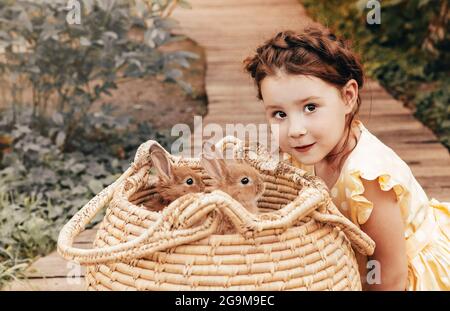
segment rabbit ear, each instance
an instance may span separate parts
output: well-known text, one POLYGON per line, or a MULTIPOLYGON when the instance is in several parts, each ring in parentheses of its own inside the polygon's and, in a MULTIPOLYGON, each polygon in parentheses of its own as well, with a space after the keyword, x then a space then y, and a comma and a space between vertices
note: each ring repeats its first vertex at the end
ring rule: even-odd
POLYGON ((215 158, 209 159, 202 156, 201 161, 200 159, 201 164, 208 174, 211 177, 216 180, 221 180, 226 176, 227 172, 225 162, 223 159, 219 159, 215 158))
POLYGON ((160 150, 156 150, 150 153, 150 155, 154 166, 157 170, 158 175, 163 179, 167 181, 170 181, 172 176, 172 165, 169 159, 164 151, 160 150))

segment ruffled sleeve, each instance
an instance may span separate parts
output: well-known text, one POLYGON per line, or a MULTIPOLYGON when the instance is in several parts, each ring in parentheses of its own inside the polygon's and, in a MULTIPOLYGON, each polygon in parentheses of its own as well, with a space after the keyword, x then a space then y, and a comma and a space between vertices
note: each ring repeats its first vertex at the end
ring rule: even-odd
MULTIPOLYGON (((363 126, 361 122, 358 122, 361 131, 361 135, 356 147, 348 158, 344 166, 340 182, 338 183, 345 186, 345 192, 342 188, 339 193, 343 193, 340 198, 348 202, 348 209, 347 216, 356 224, 361 225, 367 222, 371 214, 374 207, 373 203, 364 196, 364 187, 362 179, 370 181, 377 180, 379 186, 382 191, 387 191, 394 190, 404 223, 409 224, 415 216, 415 211, 420 209, 421 205, 428 205, 428 198, 420 186, 415 179, 408 165, 390 148, 381 142, 377 137, 373 135, 363 126)), ((405 235, 407 236, 415 230, 414 226, 406 230, 405 235)))
POLYGON ((360 225, 366 223, 370 216, 374 207, 372 202, 367 199, 364 195, 365 190, 362 179, 372 181, 376 179, 382 191, 389 191, 393 189, 396 195, 397 200, 402 211, 402 214, 407 215, 407 213, 409 202, 409 193, 407 187, 389 173, 375 170, 354 170, 348 174, 348 180, 346 183, 350 190, 350 217, 353 222, 360 225))

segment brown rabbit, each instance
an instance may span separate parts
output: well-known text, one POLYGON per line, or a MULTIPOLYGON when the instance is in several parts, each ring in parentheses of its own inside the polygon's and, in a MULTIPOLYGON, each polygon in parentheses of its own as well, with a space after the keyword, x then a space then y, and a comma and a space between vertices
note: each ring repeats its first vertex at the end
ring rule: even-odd
POLYGON ((203 192, 205 188, 205 186, 200 175, 190 168, 183 166, 178 167, 173 165, 166 152, 163 148, 158 145, 153 145, 150 149, 150 155, 158 177, 158 181, 155 186, 156 194, 153 200, 147 201, 144 205, 148 210, 159 211, 178 198, 188 193, 203 192))
MULTIPOLYGON (((241 160, 230 160, 220 159, 216 152, 214 155, 207 157, 203 154, 200 162, 207 173, 213 180, 213 188, 221 190, 227 193, 236 200, 240 202, 249 212, 257 214, 259 210, 257 206, 257 201, 264 192, 264 182, 258 171, 249 164, 241 160)), ((212 150, 216 148, 212 145, 210 145, 212 150)))

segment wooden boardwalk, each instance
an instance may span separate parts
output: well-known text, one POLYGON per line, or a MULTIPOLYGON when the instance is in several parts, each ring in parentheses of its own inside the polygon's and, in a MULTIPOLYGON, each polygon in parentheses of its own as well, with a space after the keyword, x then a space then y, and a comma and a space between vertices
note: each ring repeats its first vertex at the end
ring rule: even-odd
MULTIPOLYGON (((283 29, 301 30, 305 25, 312 22, 306 15, 304 10, 297 0, 230 0, 224 1, 190 0, 193 10, 175 10, 174 16, 180 23, 179 32, 189 36, 205 48, 207 56, 206 90, 208 97, 208 114, 203 120, 203 126, 212 123, 223 125, 227 123, 265 123, 263 111, 261 105, 256 99, 256 92, 251 80, 242 70, 242 60, 253 51, 257 45, 276 32, 283 29)), ((448 152, 438 141, 433 133, 414 118, 409 110, 403 107, 402 103, 395 100, 375 82, 369 80, 362 94, 363 102, 360 113, 362 120, 367 128, 395 151, 408 163, 417 179, 428 195, 442 201, 450 201, 450 157, 448 152)), ((67 263, 54 252, 48 256, 38 260, 33 264, 29 273, 29 281, 12 282, 8 289, 19 290, 82 290, 84 285, 82 278, 70 278, 78 272, 77 268, 67 263)), ((77 247, 89 247, 96 230, 87 230, 76 241, 77 247)), ((83 267, 80 271, 82 276, 84 272, 83 267)))

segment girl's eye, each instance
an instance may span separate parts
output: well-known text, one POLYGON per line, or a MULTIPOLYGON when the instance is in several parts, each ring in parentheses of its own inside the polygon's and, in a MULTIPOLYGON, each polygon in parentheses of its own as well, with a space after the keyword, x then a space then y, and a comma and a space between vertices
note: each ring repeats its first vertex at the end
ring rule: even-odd
POLYGON ((241 183, 245 185, 249 183, 249 179, 246 177, 245 177, 241 179, 241 183))
POLYGON ((186 181, 186 182, 188 185, 192 185, 194 182, 192 178, 188 178, 186 181))
POLYGON ((305 104, 305 108, 307 112, 311 112, 315 111, 316 107, 316 105, 314 104, 307 104, 306 106, 305 104))
POLYGON ((276 112, 272 113, 272 117, 276 117, 276 119, 278 114, 279 117, 277 118, 285 118, 286 116, 286 114, 284 112, 280 111, 274 111, 276 112))

